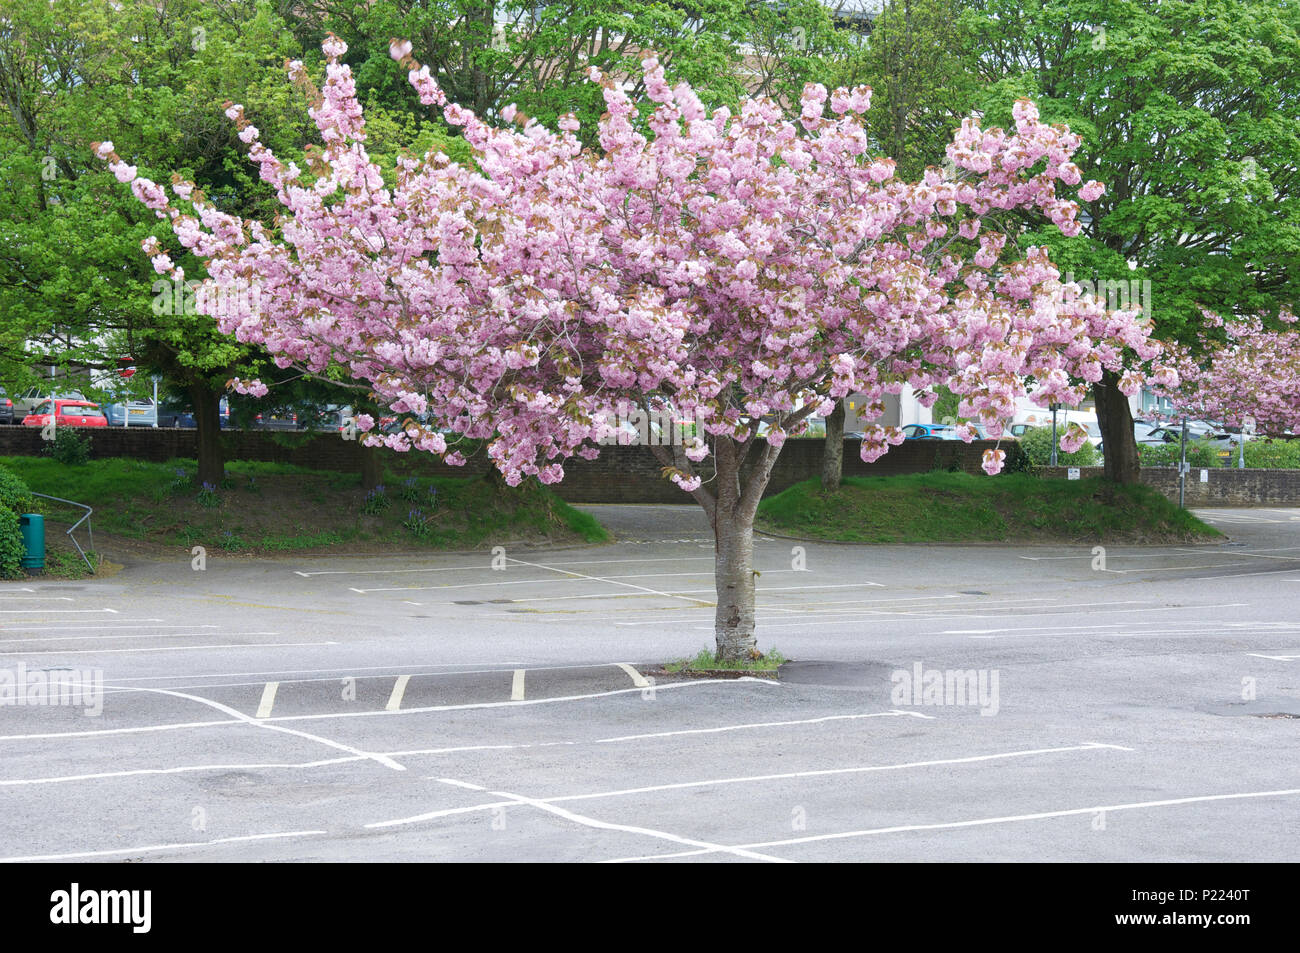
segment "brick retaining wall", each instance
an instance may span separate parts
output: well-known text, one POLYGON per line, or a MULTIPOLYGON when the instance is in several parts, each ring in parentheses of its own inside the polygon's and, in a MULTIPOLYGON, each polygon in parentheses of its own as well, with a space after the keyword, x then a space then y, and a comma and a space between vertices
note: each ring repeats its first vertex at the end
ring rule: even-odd
MULTIPOLYGON (((1257 469, 1205 468, 1206 482, 1201 482, 1202 468, 1193 467, 1185 484, 1185 501, 1187 506, 1300 506, 1300 469, 1257 469)), ((1142 481, 1158 490, 1173 502, 1178 500, 1178 473, 1176 467, 1148 467, 1141 470, 1142 481)), ((1067 469, 1063 467, 1042 469, 1042 476, 1054 478, 1067 478, 1067 469)), ((1100 476, 1103 472, 1101 467, 1080 467, 1080 476, 1100 476)))
MULTIPOLYGON (((566 480, 553 488, 563 499, 578 503, 649 502, 686 503, 690 498, 661 476, 661 466, 647 447, 602 446, 600 456, 590 462, 576 457, 565 464, 566 480)), ((228 459, 289 463, 315 469, 351 472, 360 470, 360 444, 333 434, 311 435, 279 432, 223 430, 228 459)), ((859 440, 845 440, 844 473, 851 476, 894 475, 952 468, 978 474, 984 449, 994 446, 992 442, 907 441, 870 465, 859 458, 859 440)), ((191 429, 145 428, 104 428, 90 432, 92 457, 127 457, 154 462, 196 456, 196 431, 191 429)), ((786 442, 769 484, 768 494, 777 493, 800 481, 821 475, 822 439, 791 439, 786 442)), ((463 467, 450 467, 424 453, 399 454, 383 450, 387 467, 411 475, 467 476, 485 472, 487 463, 479 456, 463 467)), ((44 445, 38 428, 0 426, 0 455, 37 455, 44 445)))

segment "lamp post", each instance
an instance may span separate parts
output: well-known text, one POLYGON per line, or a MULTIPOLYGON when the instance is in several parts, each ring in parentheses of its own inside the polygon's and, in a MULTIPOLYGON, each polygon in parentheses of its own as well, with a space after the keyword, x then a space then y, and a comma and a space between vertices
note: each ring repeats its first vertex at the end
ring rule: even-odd
POLYGON ((1059 403, 1054 402, 1049 405, 1052 413, 1052 440, 1050 452, 1050 466, 1055 467, 1058 465, 1058 439, 1057 414, 1059 407, 1059 403))
POLYGON ((1179 491, 1179 508, 1185 508, 1185 485, 1188 466, 1186 459, 1187 432, 1187 419, 1185 414, 1182 418, 1180 441, 1179 491))

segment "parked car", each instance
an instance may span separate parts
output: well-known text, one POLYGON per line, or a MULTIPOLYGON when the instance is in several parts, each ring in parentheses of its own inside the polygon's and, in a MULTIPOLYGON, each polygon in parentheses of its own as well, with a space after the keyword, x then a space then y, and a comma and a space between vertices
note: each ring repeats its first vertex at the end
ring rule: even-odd
POLYGON ((23 420, 24 426, 43 427, 53 421, 58 426, 102 428, 107 426, 107 421, 99 405, 82 400, 51 399, 35 408, 35 412, 26 416, 23 420))
MULTIPOLYGON (((910 424, 902 428, 906 440, 927 440, 931 439, 948 440, 960 440, 956 425, 942 424, 910 424)), ((982 424, 970 423, 976 434, 976 439, 988 439, 987 432, 982 424)))
POLYGON ((177 400, 161 400, 157 413, 158 427, 192 429, 196 426, 193 415, 186 405, 177 400))
POLYGON ((158 410, 152 400, 146 399, 121 403, 112 403, 105 405, 103 409, 109 426, 115 427, 130 426, 154 427, 158 420, 158 410))
POLYGON ((78 391, 64 391, 56 393, 51 393, 49 388, 43 387, 32 387, 14 399, 14 412, 15 418, 21 420, 34 413, 37 407, 43 405, 45 401, 52 399, 74 400, 85 401, 85 395, 78 391))
MULTIPOLYGON (((177 398, 164 398, 158 410, 158 426, 168 428, 194 429, 196 424, 191 406, 188 401, 177 398)), ((226 399, 222 398, 219 407, 221 429, 229 427, 230 412, 226 399)))
POLYGON ((4 388, 0 387, 0 424, 14 424, 16 421, 14 404, 11 398, 9 398, 4 388))
POLYGON ((277 413, 257 414, 252 423, 252 429, 265 430, 299 430, 298 414, 287 412, 285 413, 277 413))

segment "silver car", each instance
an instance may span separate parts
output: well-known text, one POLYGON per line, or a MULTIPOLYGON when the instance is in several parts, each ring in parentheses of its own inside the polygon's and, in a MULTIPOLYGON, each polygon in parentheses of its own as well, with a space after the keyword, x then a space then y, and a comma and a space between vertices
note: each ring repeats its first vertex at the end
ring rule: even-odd
POLYGON ((119 402, 105 405, 103 408, 110 427, 134 426, 139 427, 153 427, 157 425, 158 419, 158 413, 156 405, 148 399, 130 401, 125 403, 119 402))

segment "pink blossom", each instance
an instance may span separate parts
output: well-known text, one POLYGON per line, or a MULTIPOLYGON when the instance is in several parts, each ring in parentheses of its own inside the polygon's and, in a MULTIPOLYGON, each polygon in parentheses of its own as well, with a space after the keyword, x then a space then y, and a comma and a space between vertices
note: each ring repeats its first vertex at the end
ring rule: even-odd
POLYGON ((1071 423, 1059 439, 1059 448, 1066 453, 1073 453, 1079 450, 1088 440, 1088 433, 1077 424, 1071 423))
POLYGON ((983 461, 981 467, 988 475, 992 476, 1001 472, 1006 456, 1006 451, 999 449, 990 449, 983 452, 983 461))

